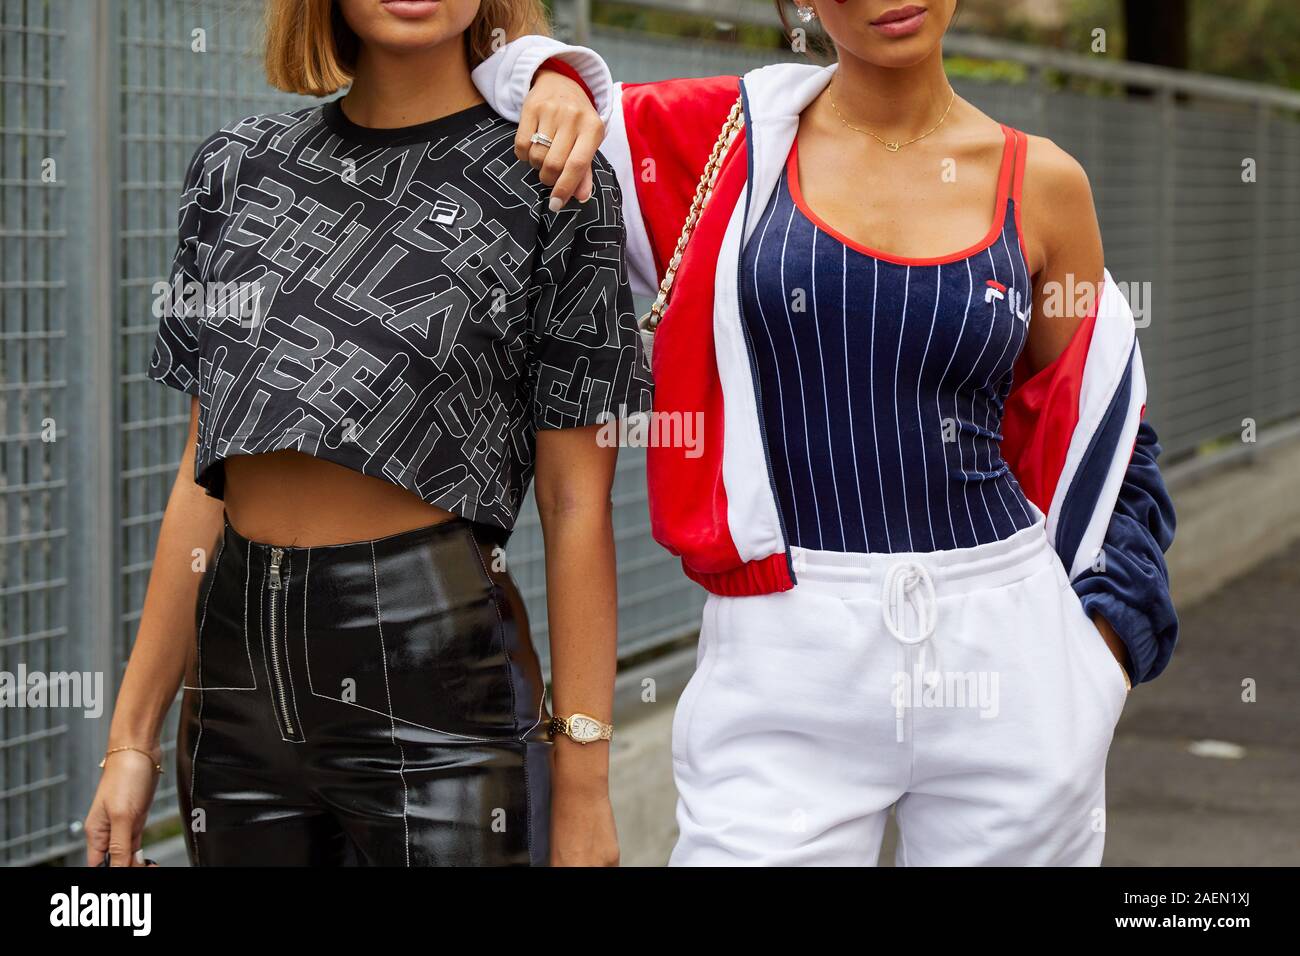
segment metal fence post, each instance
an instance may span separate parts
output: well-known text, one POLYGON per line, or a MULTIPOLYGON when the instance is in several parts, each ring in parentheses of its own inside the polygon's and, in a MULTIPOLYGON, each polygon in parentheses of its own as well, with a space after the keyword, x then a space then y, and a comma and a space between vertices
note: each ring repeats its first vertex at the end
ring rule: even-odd
POLYGON ((116 535, 118 503, 117 485, 116 402, 119 391, 116 359, 116 259, 117 177, 116 26, 117 0, 68 0, 68 56, 67 135, 64 168, 68 189, 67 309, 69 386, 60 434, 66 429, 69 446, 68 626, 75 657, 68 664, 103 676, 106 705, 101 719, 91 721, 76 713, 70 753, 72 839, 80 839, 80 822, 98 780, 97 757, 104 750, 120 668, 112 649, 119 614, 116 535))
POLYGON ((553 15, 553 32, 556 37, 570 43, 589 46, 591 34, 591 9, 590 0, 555 0, 552 5, 553 15))
POLYGON ((1251 306, 1250 312, 1251 374, 1248 415, 1256 422, 1256 442, 1250 446, 1245 460, 1254 464, 1258 457, 1260 435, 1257 430, 1272 423, 1271 416, 1266 410, 1265 387, 1267 383, 1265 364, 1267 346, 1265 298, 1265 257, 1267 250, 1266 230, 1269 190, 1273 171, 1269 153, 1269 127, 1271 120, 1271 106, 1263 101, 1256 105, 1252 155, 1255 161, 1255 179, 1252 184, 1254 197, 1253 212, 1251 306))
POLYGON ((591 7, 591 0, 571 0, 573 11, 573 43, 580 45, 588 45, 590 41, 591 7))
MULTIPOLYGON (((1156 258, 1156 274, 1151 281, 1149 300, 1146 305, 1150 319, 1148 333, 1153 339, 1154 351, 1164 354, 1170 341, 1170 324, 1173 320, 1171 304, 1173 288, 1175 229, 1175 208, 1177 200, 1177 100, 1173 90, 1166 87, 1159 90, 1157 95, 1161 177, 1156 200, 1158 223, 1158 252, 1156 258)), ((1148 359, 1145 363, 1148 377, 1148 393, 1154 395, 1167 394, 1168 378, 1166 374, 1167 362, 1152 363, 1148 359)))

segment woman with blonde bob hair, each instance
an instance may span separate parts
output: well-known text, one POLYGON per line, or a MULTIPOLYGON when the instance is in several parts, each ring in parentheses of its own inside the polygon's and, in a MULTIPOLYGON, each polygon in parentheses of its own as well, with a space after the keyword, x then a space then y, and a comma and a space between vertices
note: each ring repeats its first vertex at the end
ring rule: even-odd
MULTIPOLYGON (((134 866, 161 762, 160 726, 179 686, 185 688, 177 748, 178 791, 193 865, 474 865, 615 864, 619 852, 607 788, 617 609, 610 495, 616 452, 595 440, 605 420, 651 407, 625 269, 616 178, 600 158, 567 205, 551 200, 537 173, 514 155, 515 130, 482 100, 470 70, 510 35, 546 29, 537 0, 268 0, 265 68, 273 85, 302 94, 347 93, 320 105, 236 120, 205 139, 191 159, 179 208, 179 241, 162 305, 149 376, 192 396, 189 436, 162 524, 136 642, 114 711, 103 775, 86 822, 89 861, 134 866), (533 479, 545 542, 554 708, 551 716, 522 601, 505 565, 505 546, 533 479)), ((552 65, 599 89, 603 72, 558 62, 552 65)))
MULTIPOLYGON (((313 96, 329 96, 354 82, 362 42, 337 0, 273 0, 266 4, 265 64, 268 83, 282 90, 313 96)), ((478 3, 458 2, 451 16, 459 21, 467 15, 472 18, 461 30, 466 63, 471 70, 503 45, 508 37, 549 32, 546 12, 539 0, 482 0, 478 3)), ((402 7, 419 8, 420 3, 394 0, 381 4, 391 10, 402 7)), ((448 20, 448 37, 452 27, 448 20)))

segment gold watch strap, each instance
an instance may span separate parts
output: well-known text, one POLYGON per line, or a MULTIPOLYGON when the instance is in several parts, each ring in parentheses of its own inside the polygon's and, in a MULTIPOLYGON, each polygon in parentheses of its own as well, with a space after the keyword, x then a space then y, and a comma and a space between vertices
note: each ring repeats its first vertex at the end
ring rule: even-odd
POLYGON ((611 740, 613 733, 613 725, 586 714, 576 712, 568 717, 558 716, 552 716, 550 723, 551 735, 562 734, 579 743, 586 743, 598 740, 611 740), (598 728, 598 735, 588 738, 575 736, 571 724, 578 720, 589 722, 598 728))

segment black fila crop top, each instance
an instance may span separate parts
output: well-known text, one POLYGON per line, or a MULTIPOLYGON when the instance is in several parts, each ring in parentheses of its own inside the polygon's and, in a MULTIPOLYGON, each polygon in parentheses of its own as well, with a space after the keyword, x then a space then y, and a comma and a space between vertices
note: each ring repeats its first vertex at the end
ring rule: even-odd
POLYGON ((179 211, 179 241, 170 280, 154 301, 159 323, 149 376, 200 398, 195 480, 216 498, 224 495, 224 458, 290 448, 390 481, 495 533, 502 542, 512 529, 533 473, 536 429, 583 426, 650 409, 652 388, 639 340, 623 254, 624 228, 616 179, 606 160, 596 156, 592 199, 548 212, 549 189, 513 152, 514 127, 483 104, 413 127, 374 130, 351 123, 337 101, 296 111, 251 117, 223 128, 200 145, 190 164, 179 211))

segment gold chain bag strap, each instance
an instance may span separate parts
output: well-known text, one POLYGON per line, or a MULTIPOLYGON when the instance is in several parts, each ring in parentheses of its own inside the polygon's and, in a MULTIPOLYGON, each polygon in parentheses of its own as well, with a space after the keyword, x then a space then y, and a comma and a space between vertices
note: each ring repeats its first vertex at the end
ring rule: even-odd
POLYGON ((743 124, 742 98, 738 98, 731 109, 714 146, 698 184, 687 216, 673 254, 669 261, 655 299, 649 311, 639 319, 638 326, 647 364, 651 362, 654 334, 663 317, 676 274, 688 241, 705 205, 712 194, 724 155, 743 124))

